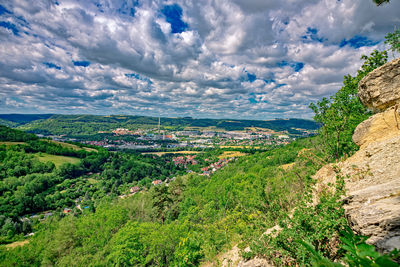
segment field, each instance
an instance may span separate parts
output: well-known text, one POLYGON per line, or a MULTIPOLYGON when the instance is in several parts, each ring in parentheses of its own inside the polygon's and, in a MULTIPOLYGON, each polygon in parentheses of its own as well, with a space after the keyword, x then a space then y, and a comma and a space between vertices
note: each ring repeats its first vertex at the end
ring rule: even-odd
POLYGON ((65 163, 67 163, 76 164, 80 162, 80 160, 79 158, 64 156, 52 155, 44 153, 38 153, 34 155, 42 162, 49 162, 49 161, 55 164, 56 167, 58 167, 65 163))
POLYGON ((219 155, 218 158, 220 159, 224 158, 239 157, 247 155, 248 154, 238 151, 224 151, 223 154, 219 155))
POLYGON ((286 171, 287 170, 293 167, 294 165, 294 163, 289 163, 287 164, 281 165, 280 167, 284 170, 286 171))
POLYGON ((22 144, 26 144, 23 142, 13 142, 3 141, 5 142, 0 142, 0 145, 6 144, 4 145, 8 146, 17 145, 22 144))
POLYGON ((189 126, 184 128, 185 131, 209 131, 220 132, 225 130, 222 128, 218 128, 215 126, 200 127, 196 126, 189 126))
POLYGON ((24 240, 22 241, 17 241, 6 245, 4 246, 8 249, 12 249, 17 247, 24 246, 24 245, 29 243, 29 240, 24 240))
POLYGON ((146 152, 142 153, 143 155, 147 154, 151 154, 155 155, 160 156, 167 154, 195 154, 202 153, 202 151, 174 151, 168 152, 169 151, 165 152, 146 152))
POLYGON ((58 142, 58 141, 51 140, 50 142, 61 145, 61 146, 73 149, 74 150, 82 150, 82 149, 88 152, 98 152, 97 150, 92 148, 82 147, 82 148, 76 145, 71 144, 62 142, 58 142))
POLYGON ((87 179, 90 184, 94 184, 98 183, 98 180, 97 180, 93 178, 89 178, 87 179))
POLYGON ((272 134, 278 134, 283 132, 281 132, 272 130, 267 128, 255 127, 246 127, 245 130, 249 130, 253 132, 257 132, 261 131, 264 132, 268 132, 272 134))
POLYGON ((224 148, 239 148, 254 149, 260 149, 264 147, 258 146, 251 146, 237 145, 239 146, 231 145, 222 145, 219 147, 224 148))

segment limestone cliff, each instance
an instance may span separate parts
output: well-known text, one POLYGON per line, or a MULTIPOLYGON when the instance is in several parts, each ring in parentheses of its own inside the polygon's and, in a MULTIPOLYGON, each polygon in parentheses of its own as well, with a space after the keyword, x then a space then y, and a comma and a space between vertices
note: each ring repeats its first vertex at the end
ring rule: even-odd
MULTIPOLYGON (((386 252, 395 248, 400 249, 400 116, 399 112, 400 100, 400 59, 396 59, 370 73, 360 82, 358 95, 365 105, 375 110, 381 111, 358 125, 353 136, 353 141, 360 146, 360 150, 351 157, 337 165, 346 178, 346 192, 345 206, 346 214, 354 230, 360 234, 370 237, 367 242, 375 245, 382 251, 386 252)), ((320 181, 319 186, 335 180, 336 174, 333 170, 331 165, 327 165, 314 176, 320 181)))
POLYGON ((382 111, 395 104, 400 102, 400 57, 376 69, 371 72, 365 77, 360 81, 359 86, 358 94, 363 104, 372 109, 378 111, 382 111))

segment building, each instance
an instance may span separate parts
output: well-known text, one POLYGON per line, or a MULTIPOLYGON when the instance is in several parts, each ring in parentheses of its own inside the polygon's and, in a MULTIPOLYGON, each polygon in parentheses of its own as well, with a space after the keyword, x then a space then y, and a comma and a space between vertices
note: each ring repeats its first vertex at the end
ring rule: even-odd
POLYGON ((152 182, 152 183, 154 186, 162 184, 162 181, 160 180, 155 180, 153 181, 152 182))

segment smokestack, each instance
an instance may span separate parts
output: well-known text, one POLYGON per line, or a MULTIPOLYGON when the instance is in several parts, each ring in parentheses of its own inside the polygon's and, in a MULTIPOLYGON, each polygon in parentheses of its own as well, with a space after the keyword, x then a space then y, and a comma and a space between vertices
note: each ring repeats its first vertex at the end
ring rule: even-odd
POLYGON ((158 127, 158 139, 160 136, 160 118, 159 116, 158 127))

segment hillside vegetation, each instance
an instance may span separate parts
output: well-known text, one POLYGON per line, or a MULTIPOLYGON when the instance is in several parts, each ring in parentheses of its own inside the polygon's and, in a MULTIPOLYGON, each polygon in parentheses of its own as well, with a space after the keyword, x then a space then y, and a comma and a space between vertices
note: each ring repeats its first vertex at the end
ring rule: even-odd
MULTIPOLYGON (((133 129, 141 127, 148 128, 158 126, 158 118, 154 117, 138 116, 121 116, 115 115, 109 116, 87 115, 50 115, 0 114, 0 125, 3 121, 8 122, 8 126, 19 126, 20 129, 40 134, 73 135, 91 135, 95 134, 99 131, 110 131, 117 128, 124 128, 133 129)), ((319 128, 319 124, 311 120, 295 119, 279 119, 266 121, 256 120, 235 120, 213 119, 195 119, 188 116, 183 118, 161 118, 162 126, 168 128, 178 130, 188 127, 214 127, 227 130, 243 130, 248 127, 254 127, 265 128, 277 131, 289 131, 289 133, 298 133, 297 128, 308 130, 315 130, 319 128)))
POLYGON ((155 177, 164 179, 182 170, 167 160, 161 158, 136 154, 111 153, 101 148, 95 149, 80 147, 76 145, 54 142, 44 139, 39 139, 34 135, 1 126, 0 133, 0 243, 7 243, 23 238, 24 234, 30 233, 32 229, 39 225, 37 220, 42 218, 49 210, 60 212, 65 208, 72 209, 77 205, 81 205, 93 211, 95 203, 104 198, 113 198, 126 192, 128 188, 140 182, 142 186, 149 186, 152 180, 148 177, 155 177))
POLYGON ((7 265, 19 264, 24 265, 48 264, 63 265, 86 265, 90 264, 109 265, 135 265, 182 266, 197 265, 205 259, 212 259, 221 249, 230 247, 235 240, 244 243, 261 234, 263 229, 270 227, 301 199, 305 189, 311 185, 311 176, 321 164, 311 159, 322 152, 315 149, 318 145, 318 139, 307 139, 297 141, 283 148, 268 152, 245 156, 209 178, 198 175, 190 175, 180 176, 167 187, 163 185, 152 187, 127 199, 103 202, 95 207, 95 213, 85 213, 81 216, 54 217, 42 223, 38 231, 30 240, 29 244, 3 253, 3 262, 7 265), (279 166, 293 162, 293 167, 286 171, 279 166), (312 157, 297 157, 306 150, 312 157))

